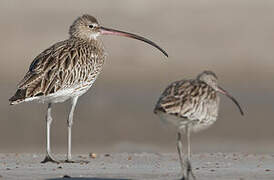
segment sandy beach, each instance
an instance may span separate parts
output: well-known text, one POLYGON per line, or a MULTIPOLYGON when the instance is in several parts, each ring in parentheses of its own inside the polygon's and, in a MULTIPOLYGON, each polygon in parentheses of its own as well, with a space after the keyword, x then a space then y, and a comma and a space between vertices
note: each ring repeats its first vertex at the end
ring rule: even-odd
MULTIPOLYGON (((167 180, 178 179, 179 177, 180 166, 177 158, 177 154, 134 153, 133 153, 119 153, 115 154, 96 154, 95 158, 87 154, 73 156, 77 160, 89 161, 89 163, 57 164, 52 163, 42 164, 40 162, 43 158, 43 154, 0 154, 1 163, 0 164, 0 173, 1 179, 40 179, 55 180, 62 179, 97 180, 107 180, 148 179, 158 179, 167 180)), ((192 158, 193 164, 194 172, 198 180, 253 180, 257 179, 262 180, 274 180, 274 155, 264 155, 237 153, 205 153, 203 154, 194 154, 192 158)), ((66 155, 55 155, 59 159, 64 159, 66 155)))

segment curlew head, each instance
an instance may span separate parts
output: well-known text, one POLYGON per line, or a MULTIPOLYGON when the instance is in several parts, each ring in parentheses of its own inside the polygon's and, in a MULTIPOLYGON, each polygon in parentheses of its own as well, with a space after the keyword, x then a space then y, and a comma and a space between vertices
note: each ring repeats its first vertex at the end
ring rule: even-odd
POLYGON ((98 21, 92 16, 88 15, 84 15, 82 16, 77 18, 70 27, 69 32, 70 36, 75 37, 77 37, 83 39, 96 39, 100 34, 99 26, 98 21))
POLYGON ((168 54, 160 47, 155 43, 145 38, 138 35, 126 32, 108 28, 99 25, 98 21, 93 16, 86 14, 84 16, 78 17, 70 27, 69 33, 71 37, 75 37, 83 39, 88 40, 96 39, 99 35, 115 35, 127 37, 139 40, 147 43, 155 47, 159 50, 168 58, 168 54))
POLYGON ((219 86, 217 81, 218 79, 217 75, 214 72, 210 71, 203 71, 202 73, 197 76, 197 79, 205 83, 216 91, 225 95, 231 99, 236 105, 238 107, 241 114, 242 115, 244 115, 243 111, 241 107, 235 98, 231 95, 225 90, 221 87, 219 86))
POLYGON ((214 72, 210 71, 203 71, 202 73, 197 76, 197 79, 205 83, 211 87, 215 90, 219 89, 218 88, 218 81, 217 83, 218 78, 214 72))

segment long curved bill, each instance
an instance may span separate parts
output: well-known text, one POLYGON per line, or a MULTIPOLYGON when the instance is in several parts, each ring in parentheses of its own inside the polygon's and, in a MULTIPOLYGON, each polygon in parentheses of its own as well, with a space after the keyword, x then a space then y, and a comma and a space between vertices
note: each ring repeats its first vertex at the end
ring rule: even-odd
POLYGON ((145 38, 135 34, 130 33, 117 30, 113 29, 107 28, 100 26, 100 33, 104 35, 115 35, 127 37, 139 40, 147 43, 153 46, 159 50, 167 57, 168 57, 168 56, 167 52, 160 47, 155 43, 145 38))
POLYGON ((237 106, 239 108, 241 115, 244 115, 244 113, 241 107, 235 98, 222 88, 219 86, 218 87, 218 91, 223 94, 230 98, 237 106))

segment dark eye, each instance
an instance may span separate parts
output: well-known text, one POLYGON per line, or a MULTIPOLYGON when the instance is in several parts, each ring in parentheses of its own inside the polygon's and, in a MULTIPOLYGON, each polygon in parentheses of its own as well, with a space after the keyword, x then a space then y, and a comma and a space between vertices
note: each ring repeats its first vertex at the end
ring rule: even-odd
POLYGON ((94 28, 94 25, 89 25, 89 28, 94 28))

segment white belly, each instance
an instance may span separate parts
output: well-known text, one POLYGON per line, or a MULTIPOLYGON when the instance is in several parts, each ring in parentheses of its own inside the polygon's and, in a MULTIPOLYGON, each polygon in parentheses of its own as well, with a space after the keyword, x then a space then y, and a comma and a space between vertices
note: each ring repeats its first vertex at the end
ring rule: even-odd
POLYGON ((25 102, 32 101, 38 102, 41 103, 56 103, 63 102, 73 97, 80 96, 87 92, 90 87, 91 87, 95 80, 95 78, 92 82, 86 83, 81 84, 64 89, 60 90, 55 93, 44 96, 34 97, 25 99, 25 102))

